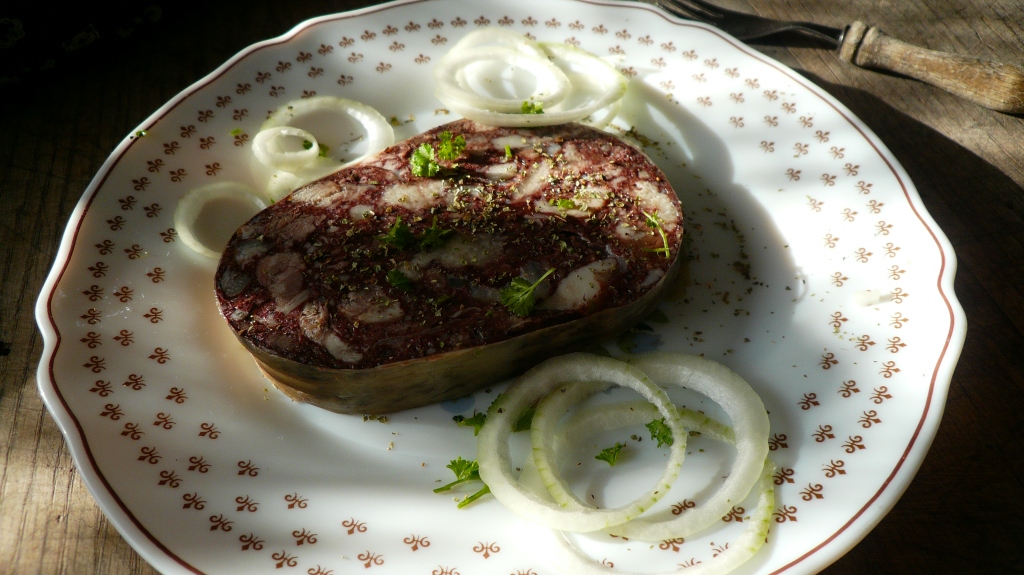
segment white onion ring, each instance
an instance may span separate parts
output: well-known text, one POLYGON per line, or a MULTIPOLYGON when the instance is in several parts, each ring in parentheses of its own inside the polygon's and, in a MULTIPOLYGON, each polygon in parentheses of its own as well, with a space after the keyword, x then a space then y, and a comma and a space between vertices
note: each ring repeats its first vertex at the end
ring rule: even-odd
POLYGON ((676 517, 659 520, 640 518, 615 529, 615 535, 648 541, 655 541, 688 536, 711 526, 728 513, 733 505, 747 496, 757 479, 768 454, 769 419, 761 399, 745 380, 721 364, 692 355, 662 352, 629 358, 629 363, 639 368, 660 384, 676 384, 705 395, 720 405, 733 423, 737 455, 728 477, 712 496, 699 505, 676 517))
POLYGON ((367 132, 367 147, 363 155, 347 162, 351 163, 384 149, 394 143, 394 134, 392 126, 376 109, 357 101, 331 96, 314 96, 289 102, 271 114, 261 127, 261 131, 270 128, 288 126, 297 117, 321 110, 340 112, 348 115, 360 123, 367 132))
POLYGON ((309 132, 292 126, 277 126, 261 130, 254 138, 252 144, 253 153, 261 163, 276 170, 294 172, 313 162, 320 155, 320 148, 315 136, 309 132), (311 143, 310 148, 295 150, 284 150, 278 141, 282 138, 300 138, 311 143))
MULTIPOLYGON (((656 541, 689 536, 708 527, 727 514, 736 501, 744 499, 750 491, 767 456, 769 423, 763 404, 758 396, 742 378, 721 364, 692 355, 662 353, 633 357, 629 362, 639 367, 661 385, 673 384, 685 387, 709 397, 721 406, 734 422, 737 456, 728 478, 711 497, 685 514, 665 519, 637 518, 629 523, 612 527, 608 530, 619 536, 648 541, 656 541)), ((555 501, 564 508, 582 511, 595 508, 578 498, 558 475, 553 444, 548 438, 554 437, 552 425, 568 407, 589 394, 572 390, 546 398, 538 405, 531 432, 533 455, 539 476, 555 501)), ((673 434, 676 441, 681 437, 673 434)))
POLYGON ((438 98, 449 105, 453 104, 511 114, 520 114, 524 101, 541 104, 546 111, 566 97, 572 86, 565 73, 551 62, 543 53, 539 56, 504 46, 493 46, 469 50, 451 51, 440 59, 434 70, 438 98), (533 93, 525 97, 515 98, 501 98, 479 94, 470 88, 465 73, 466 68, 473 63, 499 61, 511 67, 518 67, 532 73, 538 84, 533 93))
MULTIPOLYGON (((598 88, 599 96, 574 106, 563 108, 564 100, 550 108, 545 107, 542 114, 513 113, 509 111, 472 105, 468 102, 457 99, 439 89, 436 94, 453 112, 480 123, 497 126, 516 127, 546 126, 578 121, 613 105, 623 97, 629 84, 624 76, 608 63, 587 52, 565 44, 547 43, 540 43, 548 57, 565 62, 566 67, 573 65, 581 66, 586 73, 580 72, 577 77, 586 79, 598 88)), ((559 67, 557 61, 553 64, 559 67)))
POLYGON ((504 46, 514 48, 521 52, 540 57, 546 57, 544 50, 535 42, 529 39, 525 35, 502 28, 492 27, 487 27, 474 30, 466 35, 453 45, 449 54, 473 48, 490 45, 504 46))
MULTIPOLYGON (((711 561, 686 568, 685 574, 711 575, 730 572, 756 554, 766 539, 774 506, 774 464, 766 457, 755 486, 758 491, 758 504, 742 534, 711 561)), ((595 433, 646 423, 661 414, 649 402, 618 402, 584 408, 563 423, 554 441, 556 455, 569 442, 570 434, 574 438, 587 437, 595 433)), ((631 574, 620 570, 614 570, 588 557, 568 540, 562 532, 552 530, 550 541, 555 544, 549 555, 561 572, 583 575, 631 574)), ((698 432, 710 439, 735 444, 735 434, 733 429, 701 413, 687 409, 679 409, 681 420, 686 429, 698 432)), ((532 460, 528 459, 520 480, 534 490, 544 489, 532 460)), ((672 571, 661 574, 647 573, 642 575, 675 575, 681 571, 672 571)))
POLYGON ((488 485, 492 494, 509 509, 522 516, 556 529, 583 532, 594 531, 623 523, 637 516, 663 496, 677 476, 684 453, 682 441, 675 441, 664 473, 650 490, 625 506, 612 509, 566 510, 539 497, 515 479, 508 444, 513 425, 528 407, 553 390, 563 387, 563 382, 598 381, 632 388, 658 407, 674 437, 685 437, 679 414, 663 390, 653 384, 643 373, 629 365, 614 359, 582 353, 575 353, 551 359, 540 364, 518 378, 489 408, 486 422, 479 432, 477 457, 481 479, 488 485))
POLYGON ((206 245, 197 238, 193 230, 205 206, 212 201, 225 199, 237 201, 252 208, 251 213, 241 221, 236 222, 239 227, 252 216, 267 207, 265 200, 254 190, 243 184, 232 182, 217 182, 192 189, 180 199, 175 210, 173 219, 174 227, 182 241, 189 247, 198 253, 211 258, 216 258, 220 257, 220 252, 206 245))
POLYGON ((756 485, 758 492, 758 503, 746 527, 737 539, 730 542, 729 546, 709 561, 672 571, 652 573, 639 573, 622 571, 597 562, 586 555, 565 538, 563 533, 552 531, 553 543, 549 555, 556 572, 582 575, 721 575, 732 571, 755 555, 764 544, 768 534, 775 501, 773 476, 775 471, 775 465, 766 458, 760 471, 756 485))

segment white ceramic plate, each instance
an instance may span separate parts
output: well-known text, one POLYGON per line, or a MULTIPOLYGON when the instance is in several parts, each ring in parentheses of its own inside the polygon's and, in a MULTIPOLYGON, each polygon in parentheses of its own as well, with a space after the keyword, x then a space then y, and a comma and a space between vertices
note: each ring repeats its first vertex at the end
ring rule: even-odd
MULTIPOLYGON (((485 409, 498 390, 393 416, 385 423, 329 413, 290 401, 265 381, 218 314, 212 292, 214 262, 190 251, 171 228, 177 198, 196 185, 231 180, 256 185, 249 144, 266 114, 291 99, 327 93, 363 101, 396 120, 399 139, 451 120, 432 95, 431 65, 461 36, 483 25, 506 27, 543 40, 570 42, 610 60, 631 79, 629 96, 615 125, 635 133, 672 180, 686 207, 691 256, 686 282, 646 325, 608 346, 613 352, 659 348, 699 353, 724 362, 750 380, 771 412, 771 455, 779 467, 772 532, 762 553, 740 570, 749 573, 815 573, 856 544, 891 508, 911 480, 934 437, 966 325, 953 293, 954 253, 922 205, 909 178, 880 141, 842 105, 794 72, 714 30, 672 18, 645 5, 563 0, 523 0, 513 3, 429 0, 396 3, 303 23, 285 36, 252 46, 170 101, 120 144, 88 187, 74 214, 36 310, 46 343, 39 375, 40 390, 95 498, 127 540, 164 573, 239 573, 550 574, 517 518, 491 498, 457 511, 451 496, 432 493, 451 458, 475 456, 472 433, 451 423, 452 414, 485 409), (878 290, 878 301, 866 306, 857 299, 861 290, 878 290)), ((626 568, 667 570, 709 562, 742 527, 751 505, 746 501, 703 536, 654 544, 605 540, 586 542, 596 558, 626 568)), ((729 450, 694 440, 686 472, 696 491, 669 495, 667 504, 684 509, 726 471, 729 450)), ((622 496, 619 482, 589 484, 590 491, 607 500, 622 496)))

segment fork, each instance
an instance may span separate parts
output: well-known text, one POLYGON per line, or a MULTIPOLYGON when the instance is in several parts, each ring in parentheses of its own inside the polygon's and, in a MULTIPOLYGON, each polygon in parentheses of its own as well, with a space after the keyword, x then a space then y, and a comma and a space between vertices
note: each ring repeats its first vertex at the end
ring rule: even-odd
POLYGON ((807 22, 774 20, 750 14, 729 10, 701 0, 655 0, 653 3, 676 15, 710 24, 723 30, 740 40, 746 42, 766 39, 786 33, 797 33, 813 39, 823 41, 835 47, 842 42, 845 30, 807 22))
POLYGON ((660 7, 674 15, 710 24, 745 42, 765 40, 792 33, 826 43, 838 51, 839 58, 863 68, 890 71, 928 83, 994 110, 1007 113, 1024 113, 1024 71, 1018 66, 990 60, 963 56, 921 48, 890 37, 876 27, 856 21, 843 28, 835 28, 814 23, 776 20, 722 8, 704 0, 641 0, 660 7))

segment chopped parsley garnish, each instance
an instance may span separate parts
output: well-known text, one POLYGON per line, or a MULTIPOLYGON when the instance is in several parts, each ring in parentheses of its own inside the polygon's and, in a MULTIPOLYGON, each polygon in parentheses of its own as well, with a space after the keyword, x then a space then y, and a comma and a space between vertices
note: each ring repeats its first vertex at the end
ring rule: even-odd
MULTIPOLYGON (((319 146, 318 157, 325 158, 328 156, 329 151, 330 147, 320 144, 319 146)), ((309 140, 304 139, 302 144, 303 150, 309 150, 313 147, 313 142, 309 140)))
POLYGON ((613 446, 602 450, 595 458, 596 459, 606 461, 610 466, 614 466, 616 463, 619 455, 624 445, 623 443, 617 443, 613 446))
POLYGON ((431 227, 427 228, 419 239, 420 245, 420 249, 426 251, 443 245, 445 239, 455 232, 451 229, 442 229, 438 227, 438 221, 436 216, 434 216, 431 227))
MULTIPOLYGON (((451 490, 454 486, 470 481, 480 481, 479 469, 479 465, 476 460, 470 461, 464 460, 460 456, 450 462, 446 467, 452 471, 456 476, 456 480, 433 490, 435 493, 439 493, 451 490)), ((485 484, 484 487, 460 501, 457 507, 462 508, 490 492, 489 487, 485 484)))
POLYGON ((399 216, 386 235, 378 236, 379 241, 389 247, 394 247, 400 249, 408 248, 416 242, 416 238, 407 225, 403 223, 401 217, 399 216))
POLYGON ((523 101, 521 108, 522 114, 543 114, 543 102, 537 102, 523 101))
POLYGON ((458 426, 473 427, 474 431, 474 436, 478 435, 486 420, 486 414, 482 412, 479 412, 468 418, 461 415, 456 415, 452 418, 458 426))
POLYGON ((506 144, 505 147, 505 159, 512 159, 513 156, 510 144, 506 144))
POLYGON ((412 155, 410 162, 412 175, 419 177, 432 177, 436 175, 440 168, 436 160, 434 148, 430 144, 424 143, 419 146, 412 155))
POLYGON ((500 295, 501 303, 507 307, 514 314, 521 317, 527 317, 532 310, 535 302, 534 293, 537 286, 556 270, 552 267, 533 284, 521 277, 514 278, 510 284, 501 290, 500 295))
MULTIPOLYGON (((440 133, 438 146, 436 152, 433 145, 426 143, 420 145, 414 152, 410 160, 412 175, 419 177, 433 177, 442 171, 442 166, 438 163, 438 159, 451 162, 459 157, 465 149, 466 144, 463 136, 453 136, 448 130, 440 133)), ((457 167, 457 164, 451 164, 451 168, 457 167)))
POLYGON ((392 269, 387 273, 386 278, 389 284, 402 291, 408 291, 412 289, 412 283, 409 277, 402 272, 396 269, 392 269))
POLYGON ((440 159, 450 161, 457 159, 465 149, 466 145, 465 139, 462 135, 454 136, 448 131, 443 131, 440 135, 440 141, 437 152, 437 155, 440 159))
POLYGON ((579 207, 574 200, 566 198, 559 199, 553 199, 549 200, 550 204, 557 207, 560 210, 573 210, 579 207))
POLYGON ((531 428, 536 409, 535 405, 526 409, 513 425, 512 431, 517 432, 527 430, 531 428))
POLYGON ((671 430, 665 422, 664 418, 657 420, 653 420, 645 425, 651 434, 651 439, 657 441, 657 447, 660 447, 664 445, 671 446, 674 441, 671 430))
POLYGON ((662 221, 655 210, 654 214, 647 214, 646 212, 642 212, 645 216, 645 224, 649 227, 657 230, 663 241, 663 248, 652 248, 644 250, 662 254, 666 258, 670 257, 670 250, 668 246, 668 241, 667 236, 661 224, 662 221))

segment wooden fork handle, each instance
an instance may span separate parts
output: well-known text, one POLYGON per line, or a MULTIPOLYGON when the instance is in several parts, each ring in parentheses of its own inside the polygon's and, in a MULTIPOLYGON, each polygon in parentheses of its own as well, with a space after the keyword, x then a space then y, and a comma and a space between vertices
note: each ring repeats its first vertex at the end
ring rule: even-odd
POLYGON ((991 109, 1008 113, 1024 113, 1024 70, 1017 66, 994 61, 967 57, 920 48, 888 36, 877 28, 858 21, 849 26, 839 49, 840 58, 861 67, 890 71, 926 82, 991 109))

